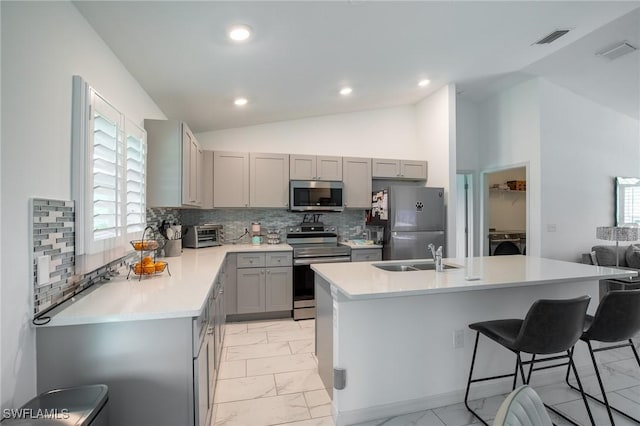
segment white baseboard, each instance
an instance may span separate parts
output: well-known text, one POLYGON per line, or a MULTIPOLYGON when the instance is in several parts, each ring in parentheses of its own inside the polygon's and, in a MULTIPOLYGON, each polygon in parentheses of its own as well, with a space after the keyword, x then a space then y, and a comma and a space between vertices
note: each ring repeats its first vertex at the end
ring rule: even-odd
MULTIPOLYGON (((333 416, 336 426, 345 426, 379 419, 383 419, 463 402, 466 388, 454 391, 416 399, 369 407, 361 409, 336 412, 334 406, 333 416)), ((491 382, 472 384, 469 400, 490 397, 511 392, 512 384, 512 379, 504 379, 491 382)), ((539 387, 564 382, 564 372, 558 375, 558 369, 537 372, 531 377, 535 387, 539 387)), ((518 385, 522 384, 519 379, 518 385)), ((525 369, 525 373, 529 370, 525 369)))

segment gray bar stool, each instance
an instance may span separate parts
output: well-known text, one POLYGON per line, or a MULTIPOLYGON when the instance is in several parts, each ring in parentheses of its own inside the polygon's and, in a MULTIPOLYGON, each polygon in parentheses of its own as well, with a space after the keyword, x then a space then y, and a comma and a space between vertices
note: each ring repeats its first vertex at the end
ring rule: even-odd
MULTIPOLYGON (((609 404, 600 373, 595 358, 594 353, 625 347, 630 347, 640 368, 640 358, 631 338, 640 331, 640 289, 632 290, 611 291, 603 297, 594 316, 586 315, 585 330, 579 338, 587 344, 600 388, 603 396, 603 401, 590 394, 584 393, 590 398, 605 405, 612 425, 615 425, 612 410, 638 423, 640 421, 632 416, 613 407, 609 404), (625 342, 620 344, 593 349, 591 341, 610 343, 625 342)), ((570 369, 567 369, 565 380, 572 389, 580 391, 569 382, 570 369)))
MULTIPOLYGON (((516 319, 495 320, 473 323, 468 326, 477 332, 465 396, 465 407, 484 424, 488 425, 468 404, 468 400, 470 389, 472 383, 514 376, 513 389, 516 387, 518 370, 524 384, 529 384, 532 372, 545 369, 568 365, 577 373, 572 358, 574 346, 582 334, 588 305, 590 300, 589 295, 572 299, 548 300, 539 300, 533 303, 524 320, 516 319), (514 373, 473 379, 472 378, 480 333, 516 354, 516 364, 514 373), (559 360, 567 358, 567 362, 534 368, 535 363, 559 360), (521 353, 533 354, 531 360, 522 362, 521 353), (566 354, 552 356, 536 359, 536 355, 550 355, 564 353, 566 354), (530 365, 526 379, 523 365, 530 365)), ((594 421, 579 379, 576 379, 583 398, 591 424, 595 425, 594 421)), ((552 407, 545 404, 546 407, 572 424, 577 425, 574 421, 552 407)))

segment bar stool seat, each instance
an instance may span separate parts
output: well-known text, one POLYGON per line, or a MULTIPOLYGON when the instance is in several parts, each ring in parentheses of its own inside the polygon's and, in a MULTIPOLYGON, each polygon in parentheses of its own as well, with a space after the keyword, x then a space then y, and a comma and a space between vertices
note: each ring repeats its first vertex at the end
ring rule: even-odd
POLYGON ((523 323, 523 320, 519 319, 507 319, 503 320, 495 320, 473 323, 469 325, 469 328, 480 333, 493 340, 499 344, 511 350, 515 350, 515 343, 523 323))
MULTIPOLYGON (((600 303, 594 316, 586 315, 582 336, 579 338, 587 344, 598 382, 602 395, 602 400, 590 394, 585 392, 586 396, 606 406, 609 418, 613 426, 615 422, 612 410, 640 424, 639 419, 610 405, 595 357, 594 353, 625 347, 630 347, 638 365, 640 368, 640 358, 632 339, 640 330, 640 289, 630 290, 611 291, 604 296, 600 303), (620 343, 594 349, 591 343, 593 341, 608 343, 620 343)), ((567 369, 565 380, 569 387, 575 390, 581 391, 569 382, 570 369, 567 369)), ((574 372, 579 383, 577 371, 574 372)))
MULTIPOLYGON (((489 320, 470 324, 469 327, 476 332, 476 337, 465 396, 465 405, 470 412, 484 424, 489 425, 468 405, 468 400, 471 384, 482 381, 513 377, 513 389, 515 389, 519 371, 523 384, 529 384, 532 372, 539 370, 569 365, 575 371, 575 366, 572 359, 574 345, 583 334, 586 311, 590 300, 590 296, 582 296, 574 299, 539 300, 533 303, 526 315, 524 320, 516 319, 489 320), (516 364, 514 373, 473 379, 473 372, 480 334, 481 334, 516 354, 516 364), (567 362, 534 368, 535 363, 554 361, 567 358, 567 362), (532 355, 531 360, 522 362, 521 353, 527 353, 532 355), (523 365, 529 365, 528 377, 525 377, 523 365), (536 359, 536 355, 544 355, 544 357, 536 359)), ((574 421, 552 407, 546 407, 572 424, 577 425, 574 421)), ((584 393, 582 396, 591 424, 595 424, 584 393)), ((578 377, 578 385, 582 391, 582 386, 578 377)))

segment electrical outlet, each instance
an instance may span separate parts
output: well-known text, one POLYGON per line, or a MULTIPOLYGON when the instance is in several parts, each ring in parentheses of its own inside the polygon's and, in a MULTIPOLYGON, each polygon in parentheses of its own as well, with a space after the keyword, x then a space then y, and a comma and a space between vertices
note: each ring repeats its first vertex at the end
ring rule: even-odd
POLYGON ((454 330, 453 335, 453 348, 456 349, 463 348, 464 346, 464 332, 463 328, 458 330, 454 330))

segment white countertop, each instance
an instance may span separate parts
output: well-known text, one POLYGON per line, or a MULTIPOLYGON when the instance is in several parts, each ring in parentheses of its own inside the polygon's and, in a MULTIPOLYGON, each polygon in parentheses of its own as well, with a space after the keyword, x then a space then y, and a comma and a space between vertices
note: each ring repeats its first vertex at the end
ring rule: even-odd
POLYGON ((356 243, 351 240, 346 240, 348 241, 343 241, 338 244, 342 245, 347 246, 351 248, 352 249, 382 249, 383 247, 382 245, 374 244, 362 244, 356 243))
POLYGON ((444 259, 445 264, 460 266, 460 269, 447 269, 443 272, 427 271, 414 271, 400 272, 386 271, 372 266, 378 263, 403 263, 431 261, 431 259, 407 261, 370 262, 323 264, 311 265, 313 270, 325 279, 348 299, 366 299, 418 295, 436 293, 444 293, 546 284, 553 282, 571 282, 635 276, 638 272, 527 256, 517 255, 453 259, 444 259), (481 277, 477 280, 466 280, 465 277, 481 277))
POLYGON ((271 245, 265 244, 259 245, 239 244, 199 249, 184 249, 181 256, 158 259, 168 262, 171 276, 166 271, 157 275, 139 277, 131 273, 130 280, 126 279, 127 271, 121 271, 121 275, 108 282, 97 284, 51 311, 48 315, 53 319, 45 326, 58 326, 127 321, 195 317, 199 315, 207 296, 228 252, 292 251, 292 247, 286 244, 271 245))

